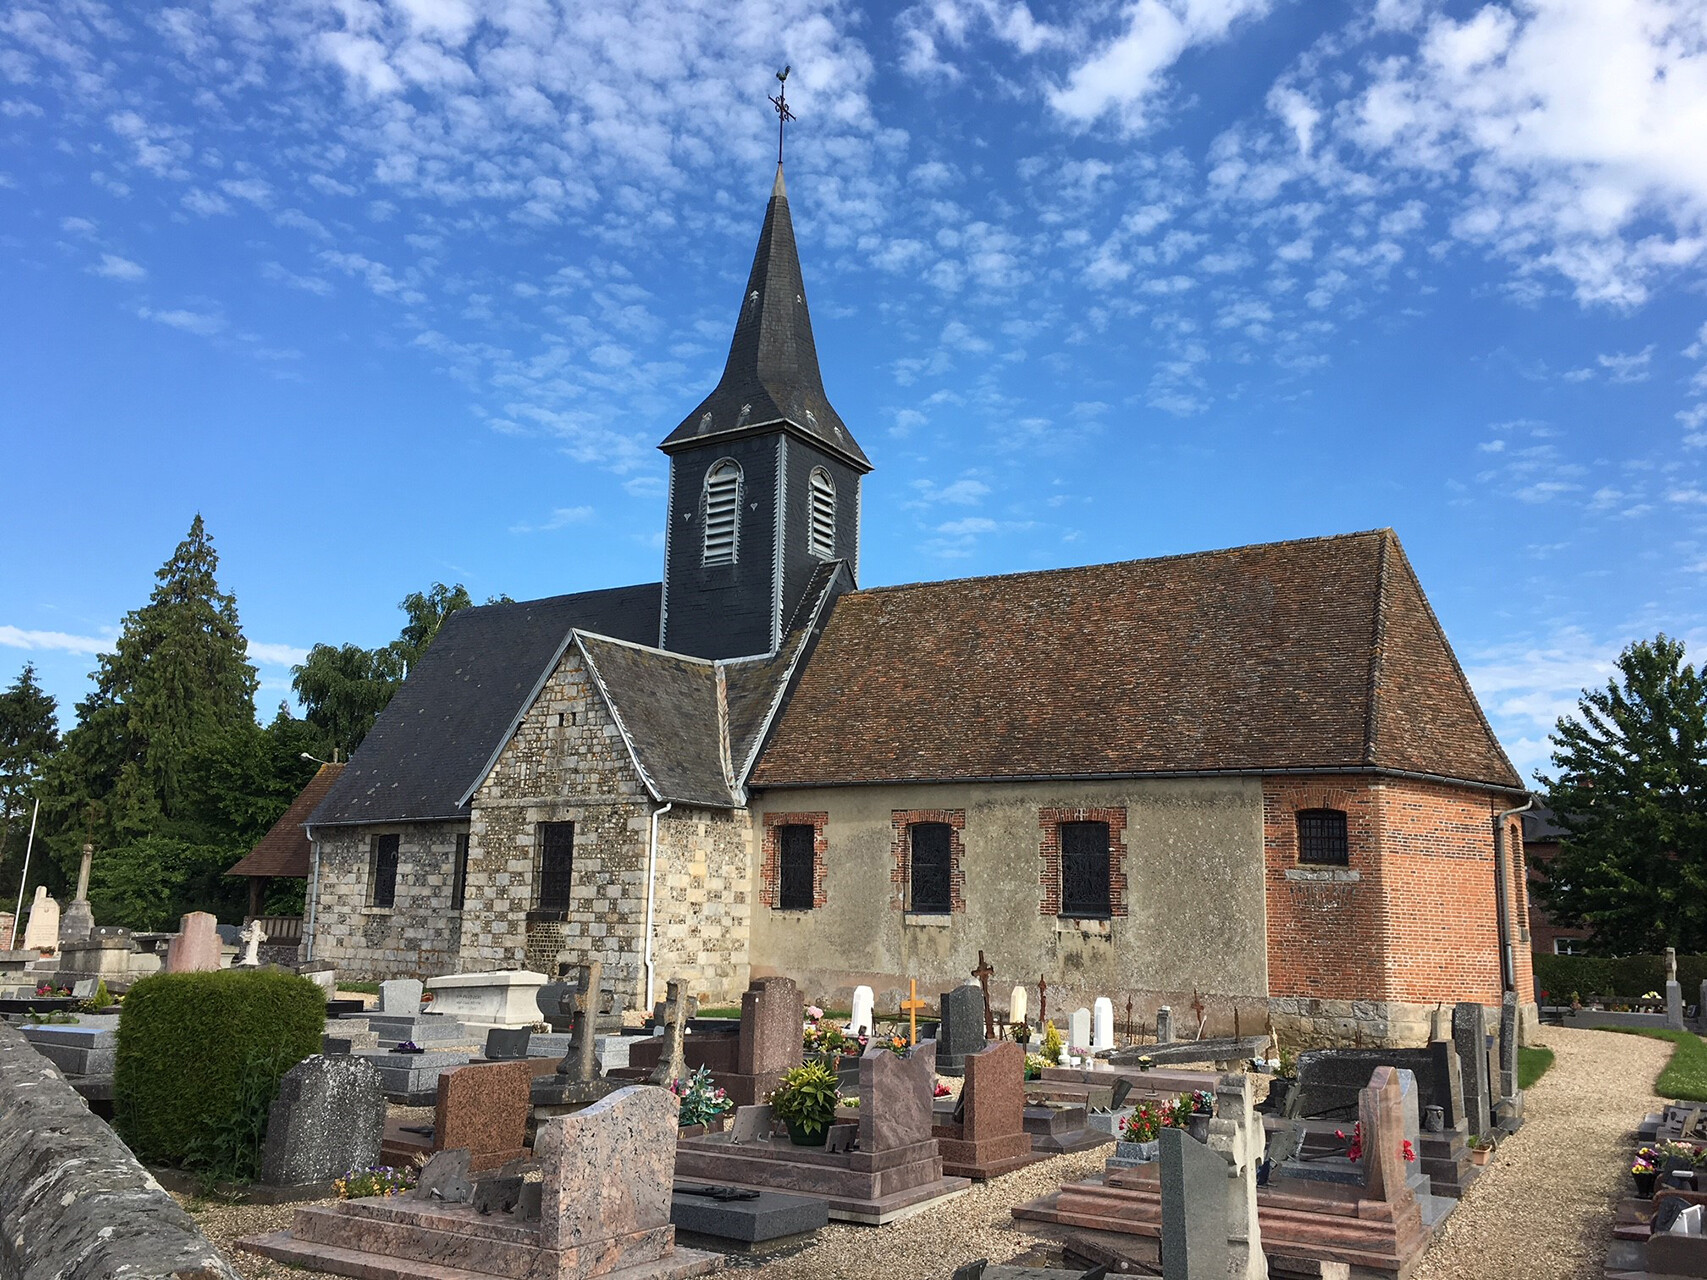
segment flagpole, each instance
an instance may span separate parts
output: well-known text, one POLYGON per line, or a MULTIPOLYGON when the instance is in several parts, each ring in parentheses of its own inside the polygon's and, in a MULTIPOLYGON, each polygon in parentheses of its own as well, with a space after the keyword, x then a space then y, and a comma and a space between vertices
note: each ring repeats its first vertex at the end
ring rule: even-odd
POLYGON ((27 880, 27 876, 37 818, 39 814, 39 795, 35 800, 24 862, 21 875, 17 906, 13 919, 7 949, 11 950, 15 948, 19 922, 21 916, 23 897, 27 880))

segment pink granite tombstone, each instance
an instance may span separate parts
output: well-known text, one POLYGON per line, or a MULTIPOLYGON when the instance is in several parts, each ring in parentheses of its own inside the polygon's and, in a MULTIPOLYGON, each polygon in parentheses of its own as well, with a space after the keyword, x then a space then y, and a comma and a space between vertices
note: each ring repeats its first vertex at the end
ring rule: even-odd
POLYGON ((530 1060, 464 1066, 442 1073, 438 1079, 433 1150, 467 1148, 471 1154, 469 1167, 472 1172, 491 1170, 526 1155, 526 1132, 535 1067, 530 1060))
POLYGON ((1415 1200, 1408 1186, 1402 1147, 1405 1137, 1402 1091, 1396 1068, 1379 1065, 1372 1074, 1370 1085, 1359 1094, 1359 1119, 1362 1129, 1366 1198, 1399 1206, 1415 1200))
POLYGON ((802 1032, 804 1005, 800 990, 791 978, 770 977, 754 980, 742 997, 742 1012, 734 1073, 718 1075, 718 1082, 737 1106, 758 1104, 769 1096, 785 1071, 802 1063, 802 1032))
POLYGON ((211 914, 203 912, 193 912, 181 917, 179 933, 169 941, 164 969, 167 973, 214 971, 220 968, 221 948, 217 930, 217 918, 211 914))
POLYGON ((932 1131, 941 1152, 945 1174, 983 1180, 1012 1171, 1033 1162, 1031 1135, 1024 1130, 1025 1083, 1023 1077, 1025 1052, 1016 1042, 995 1043, 981 1051, 966 1055, 963 1061, 965 1077, 958 1109, 962 1119, 958 1122, 939 1113, 932 1131))

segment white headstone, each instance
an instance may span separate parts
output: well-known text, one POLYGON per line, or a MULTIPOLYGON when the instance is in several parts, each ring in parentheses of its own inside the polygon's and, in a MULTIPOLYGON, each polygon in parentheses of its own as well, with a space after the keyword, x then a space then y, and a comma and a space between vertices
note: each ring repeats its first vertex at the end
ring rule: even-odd
POLYGON ((412 979, 395 979, 380 983, 379 1002, 379 1012, 384 1014, 413 1016, 419 1014, 424 987, 422 982, 412 979))
POLYGON ((240 935, 247 946, 240 964, 245 967, 258 967, 260 962, 258 953, 259 947, 267 938, 258 919, 250 922, 240 935))
POLYGON ((329 999, 336 993, 336 970, 328 968, 319 970, 304 970, 300 976, 304 977, 322 987, 329 999))
POLYGON ((1028 990, 1024 987, 1016 986, 1011 991, 1008 1016, 1010 1023, 1017 1024, 1027 1021, 1028 1005, 1028 990))
POLYGON ((1095 1053, 1114 1048, 1114 1013, 1111 998, 1099 997, 1094 1001, 1092 1035, 1089 1048, 1095 1053))
POLYGON ((45 885, 39 885, 31 907, 21 949, 48 951, 57 950, 60 924, 60 909, 56 901, 48 895, 45 885))
POLYGON ((855 988, 852 1001, 852 1011, 848 1031, 853 1034, 871 1034, 874 1029, 874 991, 870 986, 862 985, 855 988))
POLYGON ((1087 1048, 1091 1044, 1092 1020, 1091 1011, 1087 1008, 1080 1008, 1072 1013, 1069 1023, 1069 1047, 1076 1051, 1087 1048))

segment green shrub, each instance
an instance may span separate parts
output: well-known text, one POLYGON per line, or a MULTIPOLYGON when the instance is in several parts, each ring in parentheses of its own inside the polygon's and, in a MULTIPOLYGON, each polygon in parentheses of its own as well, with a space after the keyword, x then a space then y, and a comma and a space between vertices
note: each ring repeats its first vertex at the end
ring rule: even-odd
POLYGON ((115 1127, 140 1160, 194 1169, 210 1180, 249 1180, 257 1174, 268 1112, 286 1070, 320 1049, 325 1017, 323 992, 315 983, 283 971, 227 971, 154 975, 136 983, 122 1004, 115 1070, 115 1127))
MULTIPOLYGON (((1538 989, 1549 993, 1549 999, 1565 1004, 1574 990, 1586 1000, 1590 996, 1637 998, 1650 991, 1663 992, 1666 975, 1664 955, 1642 955, 1621 957, 1533 955, 1533 967, 1538 989)), ((1700 983, 1707 978, 1707 955, 1678 956, 1678 976, 1688 1003, 1691 994, 1699 991, 1700 983)))

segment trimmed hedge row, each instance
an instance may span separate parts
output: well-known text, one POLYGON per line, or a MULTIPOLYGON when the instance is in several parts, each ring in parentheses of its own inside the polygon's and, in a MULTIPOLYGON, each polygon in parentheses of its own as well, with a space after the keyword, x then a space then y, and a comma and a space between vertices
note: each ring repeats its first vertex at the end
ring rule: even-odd
MULTIPOLYGON (((1573 992, 1585 998, 1591 995, 1637 998, 1651 991, 1663 995, 1666 973, 1664 955, 1642 955, 1622 957, 1564 956, 1536 953, 1532 959, 1537 988, 1563 1004, 1573 992)), ((1707 974, 1707 955, 1681 956, 1677 958, 1679 981, 1689 1003, 1707 974)))
POLYGON ((324 993, 315 983, 285 971, 226 971, 154 975, 136 982, 124 1001, 118 1032, 114 1088, 116 1128, 139 1160, 196 1169, 214 1178, 248 1180, 257 1174, 268 1112, 284 1073, 302 1059, 320 1051, 325 1021, 324 993))

